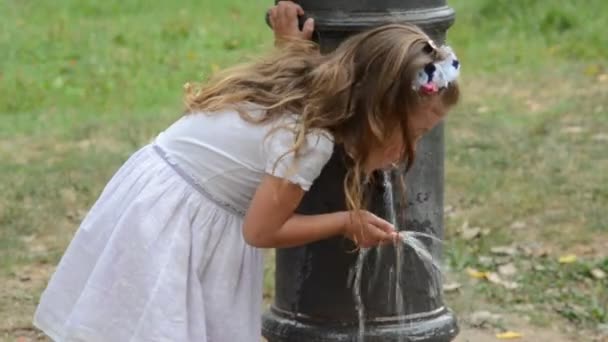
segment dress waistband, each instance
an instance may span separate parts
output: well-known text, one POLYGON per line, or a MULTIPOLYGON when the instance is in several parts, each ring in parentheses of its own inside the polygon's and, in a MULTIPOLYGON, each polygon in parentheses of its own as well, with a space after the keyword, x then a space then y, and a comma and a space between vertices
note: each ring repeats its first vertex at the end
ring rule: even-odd
POLYGON ((191 186, 209 200, 213 202, 217 205, 230 212, 244 218, 245 212, 237 208, 236 207, 218 199, 203 187, 197 179, 184 170, 176 163, 170 159, 165 150, 156 144, 152 142, 152 146, 155 152, 182 178, 191 186))

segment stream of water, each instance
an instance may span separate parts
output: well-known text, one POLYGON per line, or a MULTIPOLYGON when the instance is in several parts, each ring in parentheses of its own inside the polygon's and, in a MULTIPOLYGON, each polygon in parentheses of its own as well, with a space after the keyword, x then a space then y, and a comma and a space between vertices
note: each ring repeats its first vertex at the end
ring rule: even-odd
MULTIPOLYGON (((382 264, 386 259, 382 257, 387 247, 364 248, 360 249, 354 271, 353 294, 357 308, 359 324, 359 341, 363 342, 365 338, 365 331, 366 313, 361 294, 361 286, 363 270, 366 259, 373 250, 377 253, 372 277, 377 277, 380 273, 380 267, 389 267, 388 277, 389 285, 389 299, 393 290, 396 312, 400 323, 404 324, 406 320, 405 300, 401 286, 403 282, 403 265, 406 247, 411 249, 428 272, 431 277, 430 283, 432 296, 438 295, 437 290, 441 280, 441 272, 439 261, 434 259, 423 240, 435 243, 442 243, 441 239, 429 234, 421 232, 406 231, 406 229, 399 229, 399 240, 393 245, 395 258, 393 266, 382 264)), ((384 183, 384 201, 387 221, 397 225, 395 204, 393 196, 393 187, 390 172, 383 173, 384 183)))

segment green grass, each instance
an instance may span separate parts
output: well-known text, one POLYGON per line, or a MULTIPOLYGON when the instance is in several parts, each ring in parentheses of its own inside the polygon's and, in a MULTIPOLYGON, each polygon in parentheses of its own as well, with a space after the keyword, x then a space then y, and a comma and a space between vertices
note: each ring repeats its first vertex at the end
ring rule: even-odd
MULTIPOLYGON (((449 35, 450 42, 459 49, 463 61, 465 98, 459 109, 448 118, 447 141, 447 201, 454 211, 445 221, 449 241, 446 250, 448 264, 465 282, 464 268, 472 267, 494 272, 499 264, 482 265, 479 257, 491 255, 490 248, 497 245, 541 245, 549 251, 549 258, 533 258, 521 254, 512 258, 520 272, 514 278, 521 286, 516 290, 508 290, 487 282, 472 283, 463 296, 478 301, 494 303, 507 311, 522 303, 532 303, 540 313, 525 313, 536 317, 536 322, 551 321, 555 314, 565 318, 574 326, 592 329, 598 324, 608 322, 608 283, 590 277, 588 269, 593 267, 605 270, 608 253, 605 248, 608 241, 608 219, 604 213, 608 203, 608 172, 608 159, 605 148, 608 137, 608 63, 608 39, 602 28, 608 17, 606 3, 598 1, 515 1, 470 1, 454 2, 459 20, 449 35), (489 234, 470 241, 461 240, 458 229, 466 220, 470 225, 489 229, 489 234), (567 253, 575 253, 580 258, 576 265, 559 265, 556 258, 567 253), (514 222, 524 222, 525 228, 511 229, 514 222), (542 265, 547 270, 535 271, 534 265, 542 265)), ((459 298, 449 298, 458 306, 459 298)))
POLYGON ((454 29, 449 33, 449 40, 458 50, 464 62, 469 62, 466 71, 470 73, 485 72, 511 73, 515 72, 534 73, 534 69, 541 68, 547 71, 548 67, 565 67, 559 64, 585 61, 590 62, 605 61, 608 51, 608 37, 605 33, 608 4, 601 0, 587 0, 578 2, 563 0, 498 0, 494 1, 484 0, 472 0, 468 1, 447 1, 456 9, 457 19, 454 29))
MULTIPOLYGON (((608 142, 608 39, 604 29, 608 19, 608 1, 592 0, 577 2, 562 0, 460 0, 448 2, 457 10, 457 20, 447 37, 463 62, 463 103, 450 115, 446 129, 446 204, 453 208, 446 220, 447 237, 446 260, 457 277, 467 267, 481 267, 479 257, 498 244, 542 243, 551 253, 545 258, 514 257, 518 266, 525 261, 544 266, 548 271, 537 272, 523 264, 516 279, 523 286, 518 291, 507 291, 486 282, 467 283, 475 303, 494 303, 508 309, 510 304, 547 302, 550 309, 542 313, 546 321, 553 311, 575 326, 589 328, 607 320, 608 284, 588 278, 588 267, 607 268, 608 218, 603 214, 608 204, 608 160, 605 147, 608 142), (488 235, 469 241, 461 240, 457 230, 464 222, 490 230, 488 235), (554 260, 564 253, 576 253, 580 258, 575 265, 560 265, 554 260), (545 292, 551 284, 558 284, 567 291, 545 292), (525 222, 525 228, 510 229, 516 221, 525 222)), ((0 277, 8 284, 0 297, 0 336, 11 338, 13 329, 27 327, 39 292, 81 218, 114 171, 129 154, 180 115, 183 83, 203 79, 215 70, 265 50, 273 43, 263 16, 271 1, 204 0, 158 1, 129 0, 93 1, 66 0, 50 2, 0 1, 0 277), (37 269, 47 273, 28 281, 17 280, 37 269)), ((268 266, 266 290, 272 292, 272 265, 268 266)))
POLYGON ((3 125, 0 134, 9 134, 15 130, 25 133, 48 129, 47 119, 59 130, 74 121, 97 116, 154 115, 158 108, 172 107, 178 113, 181 102, 182 85, 189 80, 198 80, 209 74, 215 66, 225 66, 252 52, 260 51, 263 44, 270 45, 270 32, 264 25, 265 1, 182 1, 178 2, 112 1, 75 1, 31 2, 7 1, 1 3, 0 56, 2 75, 0 79, 0 112, 10 125, 3 125))

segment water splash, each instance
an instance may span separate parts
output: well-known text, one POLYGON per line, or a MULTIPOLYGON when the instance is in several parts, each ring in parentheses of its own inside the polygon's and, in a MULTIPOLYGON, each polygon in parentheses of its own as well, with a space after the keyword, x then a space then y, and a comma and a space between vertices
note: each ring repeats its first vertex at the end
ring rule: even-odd
POLYGON ((396 212, 395 207, 393 186, 391 178, 391 174, 390 171, 385 171, 383 173, 383 177, 384 195, 383 193, 387 221, 396 224, 396 212))
MULTIPOLYGON (((402 283, 402 274, 404 249, 404 245, 400 243, 395 243, 395 264, 397 269, 395 282, 395 305, 396 313, 398 317, 398 324, 405 324, 405 301, 401 285, 402 283)), ((399 337, 399 342, 403 341, 399 337)), ((401 231, 399 234, 401 235, 401 231)))
POLYGON ((438 260, 434 259, 427 246, 419 239, 415 235, 416 232, 407 232, 403 231, 399 233, 400 240, 403 242, 403 246, 406 246, 415 252, 418 258, 423 264, 431 278, 430 287, 431 297, 435 297, 440 294, 438 289, 441 283, 442 272, 440 264, 438 260))
MULTIPOLYGON (((411 231, 407 232, 408 236, 416 238, 419 237, 428 239, 433 242, 440 243, 438 244, 443 244, 443 240, 433 235, 426 233, 422 232, 411 231)), ((416 239, 419 240, 421 239, 416 239)))
MULTIPOLYGON (((423 239, 435 243, 444 243, 438 237, 424 232, 407 232, 398 228, 399 239, 394 243, 395 257, 394 265, 383 265, 382 262, 386 260, 383 255, 388 247, 364 248, 359 251, 354 271, 353 292, 357 310, 359 323, 358 340, 363 342, 365 338, 365 309, 361 294, 361 287, 363 268, 366 259, 372 250, 376 252, 376 260, 372 278, 378 278, 382 266, 390 268, 388 273, 389 289, 388 295, 391 299, 391 292, 394 292, 395 307, 400 325, 406 322, 405 300, 401 286, 404 257, 406 248, 410 248, 424 265, 431 277, 431 294, 434 298, 439 292, 441 277, 441 269, 438 261, 434 259, 427 246, 423 243, 423 239)), ((396 224, 396 213, 393 195, 393 187, 391 173, 388 171, 383 173, 385 213, 387 221, 396 224)))
MULTIPOLYGON (((405 300, 402 289, 402 275, 404 255, 404 249, 405 245, 397 242, 394 244, 395 252, 395 258, 396 276, 394 290, 395 309, 398 319, 398 324, 405 324, 405 300)), ((383 173, 384 187, 384 198, 385 210, 387 218, 393 225, 397 226, 396 209, 393 195, 394 193, 391 173, 387 171, 383 173)), ((400 238, 404 232, 399 231, 400 238)), ((400 342, 404 339, 398 338, 400 342)))
POLYGON ((370 249, 366 248, 362 248, 359 252, 357 262, 355 268, 355 275, 353 291, 354 296, 357 310, 358 314, 359 328, 359 341, 364 341, 365 327, 365 309, 363 301, 362 303, 361 290, 361 283, 363 267, 364 262, 368 253, 370 249))

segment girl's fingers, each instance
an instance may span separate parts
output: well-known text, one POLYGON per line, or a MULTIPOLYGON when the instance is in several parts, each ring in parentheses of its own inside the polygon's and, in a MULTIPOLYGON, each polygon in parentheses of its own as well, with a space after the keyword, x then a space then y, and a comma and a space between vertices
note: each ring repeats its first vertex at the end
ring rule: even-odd
POLYGON ((301 6, 291 1, 280 1, 277 5, 271 8, 269 18, 270 25, 278 36, 300 38, 309 40, 312 39, 312 34, 314 30, 314 20, 310 18, 306 20, 301 30, 300 29, 298 16, 303 16, 305 13, 301 6))
POLYGON ((309 40, 312 39, 312 35, 314 30, 314 19, 312 18, 308 18, 305 22, 303 26, 302 33, 305 39, 309 40))
POLYGON ((283 25, 285 25, 289 23, 290 16, 290 12, 292 9, 287 2, 283 2, 281 7, 281 4, 279 5, 280 15, 281 20, 283 25))
POLYGON ((372 240, 376 244, 380 242, 392 239, 391 234, 388 233, 384 231, 378 227, 372 224, 368 225, 366 234, 369 240, 372 240))
POLYGON ((382 230, 387 233, 392 233, 396 231, 394 226, 386 220, 382 219, 375 215, 371 213, 369 213, 369 222, 382 230))
POLYGON ((293 3, 293 5, 296 9, 297 11, 297 15, 304 15, 304 11, 301 6, 295 3, 293 3))
POLYGON ((276 28, 277 14, 277 6, 275 6, 271 8, 269 12, 269 19, 271 28, 276 28))
POLYGON ((293 28, 299 31, 298 20, 298 9, 294 6, 289 6, 288 11, 288 16, 286 19, 290 21, 293 28))

